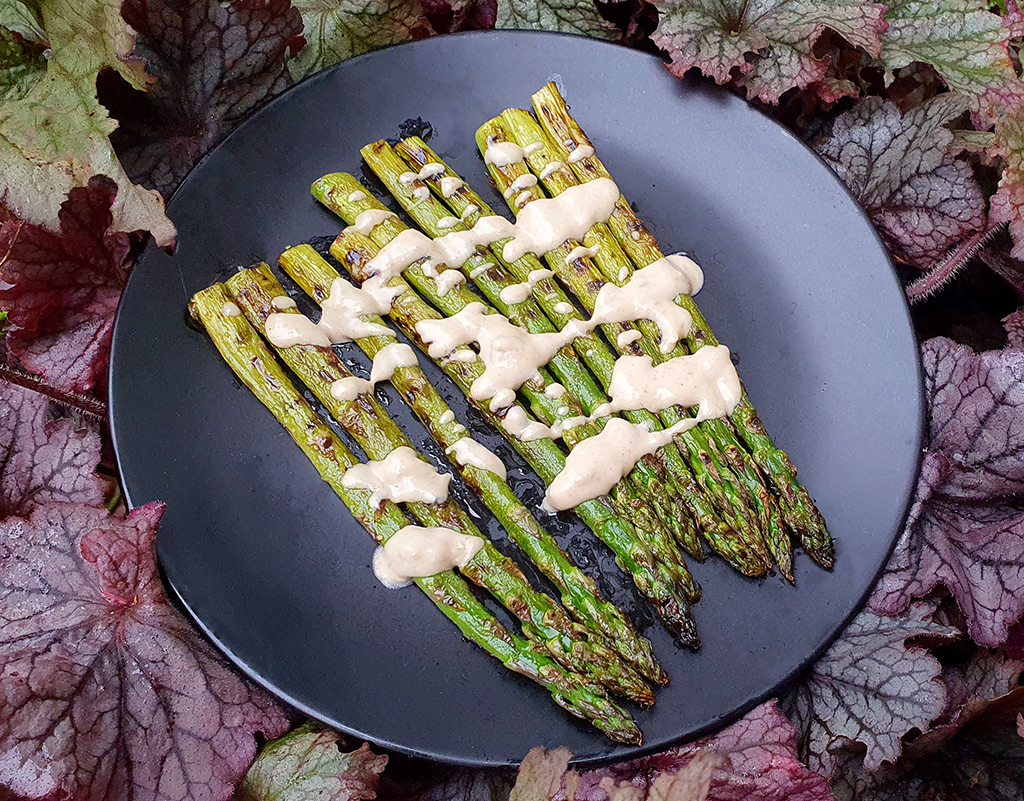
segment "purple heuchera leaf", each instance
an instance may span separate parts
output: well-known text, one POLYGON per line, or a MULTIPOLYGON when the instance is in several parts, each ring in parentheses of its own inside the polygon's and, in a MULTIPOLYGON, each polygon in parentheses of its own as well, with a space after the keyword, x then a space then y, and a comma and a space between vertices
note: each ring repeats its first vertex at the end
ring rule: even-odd
POLYGON ((303 44, 301 16, 286 0, 232 0, 222 3, 211 0, 123 0, 122 15, 139 36, 135 54, 142 56, 156 83, 144 94, 112 79, 102 82, 100 98, 121 124, 110 138, 129 176, 168 194, 203 154, 252 111, 287 87, 291 81, 285 64, 287 53, 296 54, 303 44))
POLYGON ((871 96, 837 118, 831 136, 816 148, 864 206, 894 256, 921 269, 933 268, 953 246, 985 225, 985 200, 967 162, 955 157, 954 138, 944 125, 967 109, 965 101, 957 95, 944 94, 903 115, 892 101, 871 96))
POLYGON ((8 312, 7 348, 27 369, 44 377, 49 383, 61 389, 85 392, 104 383, 116 306, 131 266, 129 234, 109 232, 113 218, 111 210, 117 189, 111 179, 101 176, 92 178, 86 187, 73 188, 59 211, 60 231, 56 233, 20 220, 7 220, 0 229, 0 280, 12 286, 0 289, 0 309, 8 312))
POLYGON ((73 502, 90 505, 101 505, 104 499, 102 482, 95 473, 100 457, 101 443, 97 431, 80 427, 70 419, 48 419, 51 403, 48 398, 36 392, 0 381, 0 520, 12 515, 26 516, 36 507, 50 501, 73 502))
POLYGON ((979 354, 946 338, 935 338, 922 347, 930 405, 929 442, 908 523, 885 572, 869 603, 875 610, 888 615, 903 613, 913 598, 927 596, 941 583, 953 593, 967 620, 970 636, 981 645, 994 646, 1005 641, 1009 627, 1024 613, 1024 451, 1024 351, 1013 348, 979 354))
MULTIPOLYGON (((836 31, 849 42, 877 57, 881 51, 879 33, 883 28, 884 5, 846 0, 768 0, 755 4, 739 0, 665 0, 655 3, 660 12, 660 22, 651 39, 670 54, 669 70, 678 77, 694 67, 723 84, 736 72, 749 94, 769 103, 776 103, 784 92, 795 87, 803 89, 824 82, 830 59, 815 56, 814 45, 826 28, 836 31)), ((835 88, 826 86, 826 94, 833 96, 835 88)))
POLYGON ((915 728, 923 729, 943 712, 946 702, 946 691, 941 679, 941 664, 922 647, 906 644, 909 638, 924 636, 953 638, 960 632, 933 622, 935 605, 920 603, 912 606, 907 617, 895 618, 879 615, 869 609, 862 611, 795 688, 784 698, 782 705, 801 733, 802 754, 811 768, 830 776, 835 766, 834 750, 857 742, 866 747, 865 763, 868 770, 876 770, 885 762, 894 762, 901 752, 901 738, 915 728))
POLYGON ((338 734, 306 724, 276 740, 265 745, 235 794, 236 801, 305 801, 310 798, 319 801, 369 801, 375 798, 378 779, 388 760, 387 756, 373 754, 366 744, 349 753, 340 752, 338 745, 338 734))
POLYGON ((991 217, 994 222, 1007 223, 1014 242, 1011 254, 1015 259, 1024 260, 1024 100, 1015 104, 1000 115, 995 128, 996 138, 995 152, 1006 162, 996 193, 991 200, 991 217))
POLYGON ((1024 349, 1024 309, 1019 309, 1002 320, 1007 332, 1007 342, 1010 347, 1020 349, 1024 349))
POLYGON ((1024 706, 1024 688, 1017 688, 1006 695, 983 704, 973 717, 961 720, 956 733, 945 732, 942 749, 911 761, 906 760, 873 773, 866 770, 853 750, 844 751, 833 782, 837 801, 922 801, 929 798, 938 801, 1020 801, 1020 789, 1024 784, 1024 742, 1018 732, 1020 712, 1024 706))
POLYGON ((169 603, 157 573, 153 536, 164 506, 149 503, 120 520, 102 510, 76 504, 52 503, 37 508, 29 519, 11 518, 0 524, 0 750, 0 785, 25 798, 73 798, 77 801, 162 801, 166 799, 225 800, 256 754, 255 732, 277 737, 287 729, 286 717, 274 701, 235 674, 169 603))
MULTIPOLYGON (((546 797, 544 787, 559 786, 555 799, 565 799, 571 795, 577 801, 617 801, 621 798, 656 799, 670 786, 681 791, 700 787, 705 773, 711 773, 706 797, 711 801, 832 801, 833 797, 826 779, 808 769, 798 758, 795 739, 796 731, 773 701, 756 708, 741 720, 716 734, 650 757, 580 774, 566 773, 561 781, 553 784, 550 776, 534 777, 531 785, 536 791, 529 795, 512 796, 513 801, 546 797), (625 785, 632 789, 629 795, 622 795, 625 785)), ((560 762, 548 760, 544 770, 564 773, 568 752, 554 751, 553 755, 562 757, 560 762)))

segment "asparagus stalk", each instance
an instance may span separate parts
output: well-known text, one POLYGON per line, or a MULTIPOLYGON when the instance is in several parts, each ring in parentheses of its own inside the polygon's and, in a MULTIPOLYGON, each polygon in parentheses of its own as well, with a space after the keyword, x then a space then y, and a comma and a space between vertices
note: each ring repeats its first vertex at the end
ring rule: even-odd
MULTIPOLYGON (((785 452, 776 446, 764 428, 745 390, 741 401, 730 416, 730 420, 751 452, 755 462, 771 481, 779 496, 779 504, 786 523, 799 535, 801 544, 812 558, 827 569, 834 565, 834 545, 823 518, 806 489, 797 479, 796 470, 785 452)), ((569 110, 554 83, 549 83, 533 96, 533 105, 538 118, 561 154, 581 181, 611 176, 596 154, 571 160, 569 145, 573 150, 581 146, 594 147, 569 110)), ((645 266, 663 256, 655 239, 621 194, 609 223, 614 236, 636 266, 645 266)), ((691 314, 694 324, 686 343, 691 353, 705 345, 717 345, 718 341, 692 298, 683 295, 676 301, 691 314)))
MULTIPOLYGON (((670 553, 658 549, 661 544, 668 542, 668 537, 661 538, 663 524, 645 500, 645 495, 654 490, 655 478, 645 471, 619 482, 609 495, 622 516, 626 516, 657 558, 657 568, 669 582, 679 586, 688 601, 694 602, 699 598, 700 590, 678 552, 670 553)), ((313 185, 314 196, 349 222, 353 222, 367 209, 382 208, 353 177, 343 174, 335 174, 323 177, 313 185)), ((544 367, 537 372, 541 380, 528 381, 521 388, 536 416, 546 422, 582 414, 581 407, 575 401, 574 384, 560 397, 553 397, 545 391, 552 382, 544 367)), ((462 285, 441 293, 434 279, 429 279, 418 265, 414 265, 403 273, 419 293, 446 316, 454 315, 471 303, 481 302, 481 298, 462 285)), ((373 226, 368 237, 379 247, 383 247, 408 227, 392 215, 373 226)), ((563 440, 571 448, 587 437, 595 435, 603 422, 575 426, 564 433, 563 440)), ((565 377, 567 381, 575 381, 576 377, 567 370, 565 377)), ((477 364, 474 369, 482 372, 483 368, 477 364)))
MULTIPOLYGON (((723 420, 705 420, 691 436, 705 444, 726 483, 742 494, 744 505, 753 511, 768 549, 775 558, 783 575, 792 582, 792 549, 779 512, 759 472, 738 442, 732 429, 723 420)), ((509 139, 530 150, 524 161, 491 170, 499 180, 499 185, 506 180, 515 180, 529 168, 553 196, 578 183, 570 168, 564 165, 558 169, 544 169, 556 159, 556 150, 542 129, 527 111, 508 109, 500 117, 482 125, 477 134, 480 149, 485 150, 487 141, 509 139)), ((598 250, 592 259, 603 274, 603 279, 590 275, 587 281, 577 284, 583 303, 591 309, 601 285, 606 281, 622 284, 634 270, 605 223, 598 223, 585 236, 583 241, 598 250)), ((651 321, 638 321, 639 329, 649 334, 637 343, 641 351, 658 363, 686 353, 679 345, 669 354, 663 354, 657 344, 659 338, 657 330, 651 321)), ((670 409, 662 413, 668 424, 683 418, 683 409, 670 409)), ((524 204, 540 194, 538 189, 524 204)))
MULTIPOLYGON (((559 662, 601 684, 611 691, 646 705, 654 703, 653 694, 642 680, 609 646, 602 635, 570 620, 562 609, 546 595, 533 590, 515 564, 485 540, 485 547, 460 572, 494 594, 511 611, 521 617, 529 638, 541 638, 559 662)), ((413 447, 403 432, 371 394, 363 394, 353 401, 338 400, 331 393, 332 382, 352 375, 331 348, 312 345, 297 345, 288 348, 274 347, 281 357, 371 458, 379 460, 398 447, 413 447)), ((227 283, 227 287, 253 327, 265 334, 266 319, 273 313, 300 314, 296 309, 276 310, 272 299, 286 294, 265 264, 256 268, 237 273, 227 283)), ((406 508, 424 525, 441 525, 476 536, 482 536, 457 503, 451 498, 440 504, 407 503, 406 508)))
MULTIPOLYGON (((690 581, 689 572, 672 539, 671 531, 685 531, 686 522, 691 520, 689 511, 683 504, 675 505, 678 495, 673 486, 667 484, 661 464, 654 456, 646 456, 631 471, 630 478, 645 500, 651 504, 659 520, 636 526, 658 558, 679 571, 684 581, 690 581), (658 523, 663 521, 668 529, 658 523)), ((407 171, 407 165, 387 142, 379 141, 363 148, 363 158, 418 225, 430 236, 440 236, 450 231, 467 230, 461 222, 443 228, 440 221, 450 216, 444 206, 429 193, 423 198, 417 194, 419 180, 404 184, 399 177, 407 171)), ((496 312, 507 317, 515 324, 533 333, 549 333, 557 330, 530 297, 519 303, 508 303, 501 298, 501 290, 516 282, 498 265, 488 268, 483 256, 478 253, 471 256, 460 268, 481 290, 496 312)), ((590 414, 609 400, 581 363, 571 345, 564 348, 552 358, 548 365, 562 383, 570 387, 586 412, 590 414)), ((632 513, 644 512, 644 507, 634 503, 632 513)), ((603 425, 604 420, 597 420, 594 430, 603 425)))
MULTIPOLYGON (((752 576, 763 575, 769 568, 768 553, 756 529, 743 535, 735 532, 743 530, 741 520, 732 525, 719 518, 699 484, 695 482, 686 463, 673 443, 659 453, 680 489, 683 497, 690 505, 701 531, 713 548, 742 573, 752 576)), ((446 169, 426 180, 435 193, 444 199, 455 214, 471 225, 480 217, 493 214, 492 209, 418 137, 401 141, 396 149, 416 171, 428 164, 438 164, 446 169), (445 178, 458 181, 461 185, 453 191, 444 192, 440 185, 445 178)), ((570 320, 582 318, 556 281, 547 279, 534 285, 533 295, 550 320, 561 329, 570 320)), ((577 259, 570 268, 561 250, 548 254, 547 263, 564 277, 567 271, 569 285, 582 283, 581 293, 586 294, 591 282, 603 282, 587 259, 577 259)), ((615 357, 597 336, 587 343, 581 355, 606 388, 610 380, 615 357)), ((694 446, 688 450, 694 460, 692 469, 700 478, 700 483, 727 491, 731 485, 719 476, 715 462, 707 453, 694 446)), ((492 256, 507 267, 517 281, 524 281, 530 272, 540 268, 540 263, 530 254, 512 263, 504 263, 500 241, 491 246, 492 256)), ((630 324, 601 326, 607 337, 616 342, 619 334, 632 329, 630 324)), ((646 412, 632 420, 645 422, 653 429, 661 425, 654 416, 646 412)), ((635 340, 619 349, 638 355, 644 351, 635 340)), ((687 543, 687 549, 694 553, 701 546, 687 543)), ((505 185, 505 179, 499 175, 499 189, 505 185)), ((730 507, 725 503, 724 515, 729 515, 730 507)), ((689 442, 689 432, 683 437, 689 442)))
MULTIPOLYGON (((381 545, 408 522, 397 506, 387 501, 375 507, 370 504, 370 491, 343 487, 343 472, 358 462, 354 456, 302 398, 245 319, 237 315, 228 317, 223 311, 230 298, 221 283, 195 294, 190 304, 191 314, 204 326, 228 365, 280 422, 365 529, 381 545)), ((545 687, 556 702, 572 714, 589 721, 616 742, 639 744, 642 736, 634 721, 601 690, 580 676, 560 666, 535 645, 510 633, 485 609, 462 579, 449 570, 414 582, 448 618, 457 625, 464 635, 511 670, 545 687)))
MULTIPOLYGON (((636 633, 628 619, 618 608, 600 596, 593 580, 573 564, 568 556, 521 502, 502 478, 491 471, 453 459, 451 463, 509 533, 510 537, 560 590, 563 605, 578 621, 605 635, 614 648, 646 678, 658 684, 666 684, 667 678, 656 660, 650 642, 636 633)), ((471 438, 437 390, 429 381, 417 364, 397 368, 391 379, 391 383, 446 453, 451 453, 458 441, 471 438)), ((285 251, 280 258, 281 265, 289 274, 318 275, 331 268, 310 245, 301 245, 285 251)), ((384 335, 359 338, 356 343, 371 359, 394 340, 384 335)), ((261 267, 257 278, 271 290, 270 273, 261 267)), ((384 325, 383 319, 375 315, 365 315, 364 321, 384 325)), ((326 296, 316 298, 321 303, 326 296)))
MULTIPOLYGON (((611 548, 620 567, 632 577, 638 589, 652 602, 667 628, 683 644, 698 648, 699 640, 687 600, 661 572, 650 550, 639 540, 631 524, 620 516, 607 498, 602 497, 577 506, 574 510, 599 538, 611 548)), ((527 442, 509 436, 501 424, 501 416, 484 404, 475 404, 481 413, 501 432, 548 485, 563 468, 566 457, 556 444, 547 438, 527 442)), ((389 317, 424 353, 427 349, 416 333, 416 324, 423 319, 438 319, 439 315, 411 290, 402 276, 390 280, 387 285, 398 290, 389 317)), ((366 265, 379 250, 372 241, 348 228, 332 246, 332 254, 358 282, 367 278, 366 265)), ((330 285, 339 274, 322 260, 317 263, 286 262, 283 266, 308 295, 321 301, 328 296, 330 285)), ((471 384, 481 372, 479 364, 453 359, 438 360, 439 366, 468 397, 471 384)))

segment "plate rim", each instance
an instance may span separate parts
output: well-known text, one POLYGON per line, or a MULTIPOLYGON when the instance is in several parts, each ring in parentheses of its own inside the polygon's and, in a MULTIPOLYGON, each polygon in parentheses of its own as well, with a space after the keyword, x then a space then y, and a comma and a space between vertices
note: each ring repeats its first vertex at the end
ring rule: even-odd
MULTIPOLYGON (((914 435, 915 465, 904 491, 905 501, 898 525, 878 569, 850 612, 828 631, 821 645, 774 685, 692 731, 666 741, 629 748, 626 755, 616 754, 572 757, 569 765, 591 769, 654 755, 729 727, 757 706, 780 695, 830 648, 855 617, 862 611, 881 578, 902 535, 911 509, 924 455, 928 416, 924 368, 920 355, 921 339, 914 324, 910 305, 887 247, 865 209, 842 179, 821 156, 778 120, 734 91, 691 69, 679 82, 696 81, 737 97, 745 106, 802 147, 826 168, 868 227, 885 260, 901 300, 902 320, 909 330, 917 350, 916 367, 917 423, 914 435)), ((234 668, 263 690, 307 716, 345 734, 405 756, 470 768, 506 768, 519 766, 518 761, 482 758, 462 758, 408 746, 370 735, 332 719, 299 700, 252 669, 203 623, 177 588, 163 564, 157 548, 158 567, 170 600, 185 611, 189 620, 234 668)), ((300 87, 322 80, 340 70, 396 49, 439 46, 437 42, 456 37, 563 38, 585 40, 598 47, 614 47, 644 59, 667 62, 666 58, 621 44, 580 34, 524 29, 486 29, 443 34, 393 44, 355 56, 300 79, 267 102, 251 111, 191 167, 164 203, 167 210, 195 173, 238 132, 253 124, 300 87)), ((138 509, 125 482, 114 410, 113 389, 124 296, 137 270, 133 268, 119 297, 112 330, 110 357, 106 372, 108 404, 106 418, 118 473, 118 482, 128 510, 138 509)), ((150 238, 134 266, 159 247, 150 238)))

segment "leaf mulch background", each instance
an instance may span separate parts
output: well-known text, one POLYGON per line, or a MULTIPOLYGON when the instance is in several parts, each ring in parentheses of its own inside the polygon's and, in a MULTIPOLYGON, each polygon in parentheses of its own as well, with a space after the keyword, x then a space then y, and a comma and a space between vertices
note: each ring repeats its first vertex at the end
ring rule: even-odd
POLYGON ((1019 75, 1024 16, 1012 0, 895 0, 884 4, 837 0, 620 0, 0 0, 0 312, 3 324, 0 391, 0 798, 123 800, 466 800, 699 801, 1018 801, 1024 794, 1024 314, 1024 87, 1019 75), (156 503, 124 512, 102 424, 111 327, 117 300, 140 250, 150 240, 170 248, 176 235, 162 202, 195 162, 246 116, 297 80, 354 55, 408 39, 492 27, 551 29, 597 37, 661 54, 673 75, 697 70, 772 114, 821 154, 864 205, 899 267, 921 339, 930 406, 927 450, 910 519, 870 603, 820 661, 782 695, 715 735, 640 761, 578 774, 563 749, 531 752, 518 774, 458 770, 382 754, 303 721, 235 673, 168 600, 155 567, 154 542, 163 508, 156 503))

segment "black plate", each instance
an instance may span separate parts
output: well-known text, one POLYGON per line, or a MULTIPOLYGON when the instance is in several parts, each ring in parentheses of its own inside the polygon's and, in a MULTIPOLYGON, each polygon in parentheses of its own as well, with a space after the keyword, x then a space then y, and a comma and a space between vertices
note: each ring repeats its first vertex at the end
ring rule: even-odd
MULTIPOLYGON (((727 722, 770 694, 823 650, 861 602, 885 561, 905 513, 919 457, 923 410, 918 352, 903 296, 884 249, 866 218, 836 177, 792 135, 741 100, 702 81, 676 81, 654 57, 588 39, 526 32, 489 32, 423 40, 351 60, 288 91, 237 130, 193 171, 168 206, 180 236, 174 257, 150 247, 132 275, 118 315, 111 370, 111 425, 127 499, 132 506, 157 498, 169 504, 159 536, 159 557, 171 584, 204 631, 249 675, 302 710, 342 730, 404 752, 459 763, 498 766, 518 762, 533 745, 567 745, 584 763, 653 751, 727 722), (308 186, 327 171, 360 170, 358 147, 377 138, 398 136, 404 121, 420 117, 435 127, 432 143, 497 209, 505 206, 489 186, 472 137, 477 126, 509 105, 529 107, 531 93, 553 76, 560 81, 574 110, 624 191, 659 237, 666 252, 684 248, 704 266, 708 281, 698 300, 719 336, 739 355, 741 373, 770 431, 791 455, 838 538, 838 564, 831 574, 799 557, 796 588, 778 579, 746 581, 714 559, 693 568, 705 591, 695 613, 705 642, 699 654, 677 651, 588 533, 560 518, 550 525, 590 565, 605 569, 604 588, 645 626, 672 681, 651 711, 636 714, 646 736, 644 749, 617 748, 558 709, 544 692, 475 649, 413 588, 391 592, 376 582, 369 567, 373 545, 277 423, 233 376, 204 335, 184 324, 189 295, 240 266, 275 257, 286 246, 340 230, 340 221, 313 201, 308 186)), ((418 444, 428 437, 391 395, 391 408, 418 444)), ((538 484, 514 470, 512 482, 528 501, 540 497, 538 484)), ((472 505, 503 549, 508 542, 475 500, 472 505)), ((490 432, 481 439, 518 465, 512 451, 490 432)), ((466 406, 446 382, 444 390, 462 418, 466 406)))

